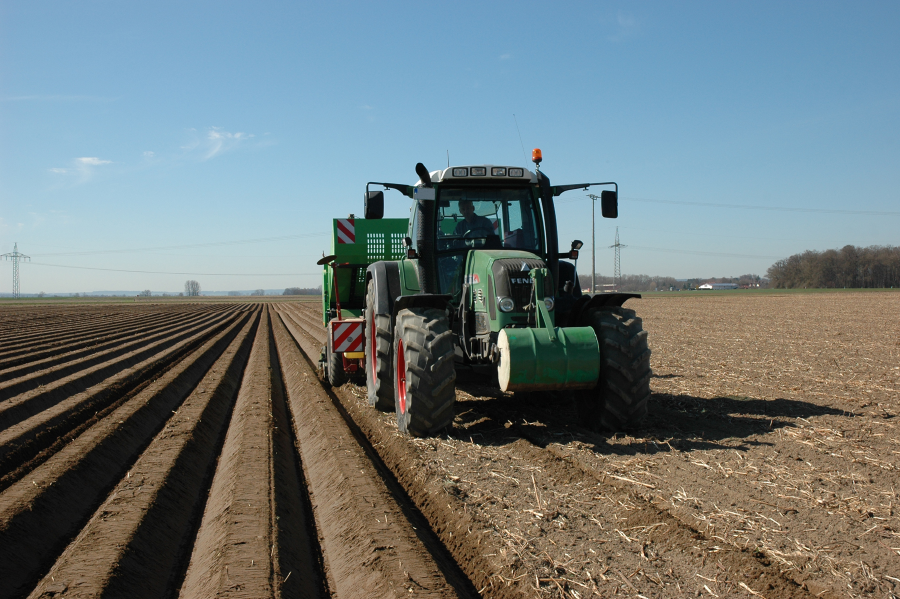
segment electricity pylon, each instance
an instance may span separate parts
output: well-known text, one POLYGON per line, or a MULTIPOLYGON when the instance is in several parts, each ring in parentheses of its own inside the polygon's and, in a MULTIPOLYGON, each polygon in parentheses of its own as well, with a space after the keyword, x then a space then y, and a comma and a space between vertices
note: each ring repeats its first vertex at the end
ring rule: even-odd
POLYGON ((621 276, 620 249, 627 246, 620 243, 619 238, 618 226, 616 229, 615 244, 609 247, 615 249, 614 268, 614 281, 616 289, 618 291, 621 276))
POLYGON ((19 261, 22 260, 27 261, 31 259, 30 257, 18 252, 17 247, 17 243, 15 243, 13 252, 0 255, 0 258, 4 258, 13 262, 13 297, 17 299, 20 297, 19 268, 19 261))

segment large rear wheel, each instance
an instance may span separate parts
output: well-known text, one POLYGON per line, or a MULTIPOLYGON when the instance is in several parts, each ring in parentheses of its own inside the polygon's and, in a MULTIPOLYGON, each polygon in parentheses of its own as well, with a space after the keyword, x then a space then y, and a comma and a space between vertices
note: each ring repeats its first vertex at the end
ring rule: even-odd
POLYGON ((599 307, 588 310, 582 317, 581 326, 592 326, 598 339, 600 352, 600 372, 597 388, 576 392, 576 399, 580 420, 592 428, 613 431, 626 430, 638 426, 647 415, 651 373, 647 332, 642 329, 642 321, 633 310, 619 307, 599 307))
POLYGON ((390 410, 394 408, 394 395, 392 365, 392 339, 389 315, 379 315, 375 313, 375 285, 374 280, 369 280, 367 288, 365 318, 366 334, 365 352, 367 393, 369 405, 381 410, 390 410))
POLYGON ((452 425, 454 415, 455 389, 454 342, 445 310, 431 308, 412 308, 402 310, 398 313, 394 329, 394 401, 399 431, 421 437, 435 434, 452 425))

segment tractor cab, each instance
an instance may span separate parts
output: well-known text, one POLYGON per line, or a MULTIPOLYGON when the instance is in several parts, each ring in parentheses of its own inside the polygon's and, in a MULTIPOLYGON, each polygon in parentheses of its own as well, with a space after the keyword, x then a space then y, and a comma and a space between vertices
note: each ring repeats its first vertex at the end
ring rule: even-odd
POLYGON ((436 205, 436 256, 438 265, 440 293, 452 295, 454 304, 458 304, 461 291, 466 278, 469 253, 474 250, 484 252, 514 250, 527 252, 539 259, 544 255, 544 242, 540 225, 541 221, 531 189, 526 187, 468 186, 451 184, 439 187, 436 205))

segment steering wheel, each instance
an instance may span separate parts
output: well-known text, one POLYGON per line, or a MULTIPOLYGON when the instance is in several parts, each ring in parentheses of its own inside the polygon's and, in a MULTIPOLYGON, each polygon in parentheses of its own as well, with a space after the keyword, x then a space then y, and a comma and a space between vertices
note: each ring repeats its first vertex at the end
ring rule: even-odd
POLYGON ((465 244, 469 247, 475 247, 475 242, 479 240, 481 241, 482 245, 485 243, 485 239, 486 235, 491 234, 486 229, 477 227, 467 231, 463 234, 462 238, 465 244), (476 232, 480 232, 478 236, 470 235, 476 232))

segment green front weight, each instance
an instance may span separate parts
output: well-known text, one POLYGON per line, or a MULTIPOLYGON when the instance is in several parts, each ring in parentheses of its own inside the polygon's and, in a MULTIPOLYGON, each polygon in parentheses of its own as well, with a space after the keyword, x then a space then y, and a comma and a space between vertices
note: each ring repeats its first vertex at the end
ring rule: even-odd
POLYGON ((501 330, 498 337, 498 348, 500 352, 499 380, 502 391, 525 391, 593 388, 597 384, 600 366, 599 343, 592 327, 567 327, 551 329, 539 328, 510 328, 501 330))

